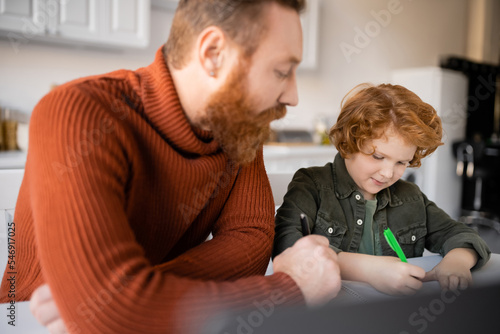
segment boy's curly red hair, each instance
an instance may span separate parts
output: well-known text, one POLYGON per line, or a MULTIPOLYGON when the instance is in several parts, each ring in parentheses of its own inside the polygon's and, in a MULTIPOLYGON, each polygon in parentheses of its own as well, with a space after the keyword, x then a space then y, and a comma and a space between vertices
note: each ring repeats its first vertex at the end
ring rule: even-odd
POLYGON ((420 167, 422 159, 435 151, 442 144, 442 127, 441 120, 432 106, 424 102, 414 93, 400 85, 383 84, 376 86, 365 83, 354 87, 342 100, 341 111, 336 124, 331 129, 329 133, 330 140, 336 147, 343 158, 347 158, 352 154, 361 152, 367 141, 381 138, 387 130, 391 129, 403 138, 408 144, 414 144, 417 148, 414 156, 408 167, 420 167))

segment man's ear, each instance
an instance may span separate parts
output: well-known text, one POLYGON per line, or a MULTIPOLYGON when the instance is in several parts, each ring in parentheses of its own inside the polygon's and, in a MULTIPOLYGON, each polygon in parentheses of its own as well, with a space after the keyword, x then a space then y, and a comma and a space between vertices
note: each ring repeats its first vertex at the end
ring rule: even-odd
POLYGON ((205 29, 199 36, 197 46, 198 58, 201 65, 209 76, 216 77, 221 66, 222 66, 224 58, 224 53, 227 41, 223 32, 219 27, 212 26, 205 29))

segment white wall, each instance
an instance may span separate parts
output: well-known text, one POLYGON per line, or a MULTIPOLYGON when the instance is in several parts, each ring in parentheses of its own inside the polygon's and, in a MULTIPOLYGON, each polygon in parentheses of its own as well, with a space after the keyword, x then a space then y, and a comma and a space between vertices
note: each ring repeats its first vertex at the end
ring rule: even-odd
POLYGON ((467 12, 467 0, 354 0, 322 0, 320 37, 319 69, 310 73, 301 73, 299 77, 300 106, 291 111, 287 122, 288 126, 300 127, 301 124, 313 124, 316 115, 328 115, 335 121, 338 114, 342 97, 357 84, 364 82, 379 83, 390 80, 390 70, 398 68, 429 66, 439 66, 439 56, 450 54, 463 56, 466 48, 467 12), (341 50, 340 44, 344 43, 355 46, 356 29, 363 29, 367 26, 372 27, 380 27, 378 34, 374 34, 367 47, 359 48, 360 53, 351 55, 350 63, 341 50), (391 3, 399 3, 398 14, 392 15, 386 26, 377 25, 371 11, 387 10, 391 3))
MULTIPOLYGON (((321 0, 318 69, 299 71, 298 78, 300 105, 290 109, 289 115, 276 127, 301 128, 312 129, 316 117, 326 115, 334 121, 338 113, 340 101, 347 91, 359 83, 368 81, 376 83, 389 80, 391 70, 397 68, 439 65, 439 55, 452 54, 461 56, 465 55, 467 20, 467 0, 321 0), (360 45, 361 40, 355 40, 357 33, 355 29, 363 29, 371 27, 368 46, 360 45), (358 48, 359 54, 352 54, 350 58, 345 56, 340 47, 342 42, 358 48), (389 19, 386 15, 383 24, 377 23, 371 12, 384 11, 393 13, 389 19)), ((151 46, 145 50, 132 50, 121 52, 113 52, 38 44, 32 41, 20 46, 17 54, 8 41, 0 40, 0 105, 21 110, 29 113, 38 100, 49 90, 52 84, 59 84, 77 77, 106 72, 121 68, 133 69, 147 65, 152 62, 155 52, 167 39, 172 13, 167 11, 152 11, 151 46)))

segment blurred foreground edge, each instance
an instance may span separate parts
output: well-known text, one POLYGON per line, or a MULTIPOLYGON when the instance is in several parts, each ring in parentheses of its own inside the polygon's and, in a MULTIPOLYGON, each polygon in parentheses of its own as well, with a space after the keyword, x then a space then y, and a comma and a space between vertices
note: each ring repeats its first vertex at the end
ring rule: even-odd
POLYGON ((244 311, 229 311, 213 319, 205 327, 203 334, 301 334, 305 333, 314 334, 330 333, 365 334, 369 333, 392 334, 403 334, 424 333, 428 334, 459 333, 500 333, 500 276, 499 281, 491 285, 456 291, 443 290, 439 292, 411 297, 401 297, 374 302, 365 302, 344 304, 333 301, 321 307, 314 308, 277 306, 267 301, 262 302, 256 301, 252 307, 244 311))

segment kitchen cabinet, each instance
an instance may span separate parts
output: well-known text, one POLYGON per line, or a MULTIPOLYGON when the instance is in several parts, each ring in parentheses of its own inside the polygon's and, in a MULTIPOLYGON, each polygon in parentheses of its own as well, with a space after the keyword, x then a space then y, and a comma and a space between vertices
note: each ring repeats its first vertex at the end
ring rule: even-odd
POLYGON ((317 68, 318 62, 318 50, 319 22, 320 0, 308 0, 307 3, 306 10, 302 13, 301 18, 303 33, 303 58, 299 68, 304 69, 313 70, 317 68))
POLYGON ((149 42, 149 12, 150 4, 148 0, 72 0, 70 1, 62 1, 60 7, 58 14, 58 23, 57 28, 48 32, 57 34, 63 38, 80 41, 94 42, 100 44, 121 45, 142 47, 146 47, 149 42))
MULTIPOLYGON (((0 0, 0 30, 8 32, 13 32, 32 35, 43 35, 44 31, 43 26, 37 23, 44 20, 45 15, 40 12, 42 0, 0 0)), ((10 36, 14 36, 14 34, 10 34, 10 36)))
POLYGON ((37 40, 62 43, 108 47, 146 47, 149 43, 150 9, 150 0, 0 0, 0 33, 6 36, 13 44, 30 42, 28 40, 37 40))

